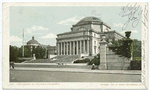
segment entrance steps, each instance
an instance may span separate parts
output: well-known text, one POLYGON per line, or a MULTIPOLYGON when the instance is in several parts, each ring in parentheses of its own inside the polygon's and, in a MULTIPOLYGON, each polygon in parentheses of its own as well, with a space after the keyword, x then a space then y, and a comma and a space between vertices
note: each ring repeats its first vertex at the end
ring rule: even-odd
POLYGON ((59 55, 49 61, 52 63, 74 63, 72 62, 78 59, 78 55, 59 55))

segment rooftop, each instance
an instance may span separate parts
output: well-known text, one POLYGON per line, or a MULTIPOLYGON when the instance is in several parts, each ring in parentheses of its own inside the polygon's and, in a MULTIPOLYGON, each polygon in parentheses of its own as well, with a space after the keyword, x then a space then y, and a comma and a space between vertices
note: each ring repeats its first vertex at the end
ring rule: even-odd
POLYGON ((102 20, 96 17, 86 17, 84 18, 77 23, 76 25, 80 25, 88 23, 95 23, 99 24, 103 22, 102 20))
POLYGON ((27 44, 41 44, 39 42, 34 39, 34 37, 33 35, 32 39, 27 42, 27 44))

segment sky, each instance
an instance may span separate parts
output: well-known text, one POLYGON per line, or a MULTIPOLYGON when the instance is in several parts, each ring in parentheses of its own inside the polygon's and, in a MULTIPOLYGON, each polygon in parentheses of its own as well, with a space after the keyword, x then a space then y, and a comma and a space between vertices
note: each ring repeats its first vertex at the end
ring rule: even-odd
MULTIPOLYGON (((38 7, 32 6, 11 6, 10 9, 10 45, 16 46, 20 47, 22 44, 22 40, 23 30, 24 32, 24 39, 25 43, 33 38, 31 37, 34 36, 35 40, 36 40, 41 44, 54 46, 56 43, 57 34, 71 31, 71 27, 85 17, 89 17, 90 16, 99 18, 104 22, 111 27, 111 30, 115 30, 121 34, 125 36, 124 32, 127 31, 132 31, 131 36, 132 39, 136 39, 141 40, 141 19, 139 19, 139 23, 134 23, 135 24, 133 28, 133 21, 130 22, 124 30, 123 27, 125 24, 129 19, 129 17, 128 16, 124 16, 122 15, 123 7, 106 7, 94 6, 90 7, 84 6, 80 7, 58 6, 60 7, 54 6, 36 6, 38 7)), ((138 10, 135 16, 139 15, 140 10, 138 10)))

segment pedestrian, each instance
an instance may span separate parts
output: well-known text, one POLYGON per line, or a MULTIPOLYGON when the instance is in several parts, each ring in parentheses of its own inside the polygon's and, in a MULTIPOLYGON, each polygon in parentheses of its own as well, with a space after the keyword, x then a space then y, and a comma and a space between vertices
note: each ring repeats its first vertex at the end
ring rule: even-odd
POLYGON ((10 70, 11 68, 11 62, 9 62, 10 66, 10 70))
POLYGON ((95 65, 94 62, 91 69, 94 70, 95 69, 95 65))
POLYGON ((15 65, 13 61, 12 66, 13 70, 14 69, 14 65, 15 65))
POLYGON ((10 69, 12 67, 14 70, 14 65, 15 65, 13 61, 11 61, 10 64, 10 69))

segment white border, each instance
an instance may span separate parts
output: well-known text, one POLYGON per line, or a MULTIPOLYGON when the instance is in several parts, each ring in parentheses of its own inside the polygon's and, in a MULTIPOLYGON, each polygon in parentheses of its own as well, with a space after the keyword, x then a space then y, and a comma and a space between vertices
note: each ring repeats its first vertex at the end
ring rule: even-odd
MULTIPOLYGON (((2 11, 3 19, 2 17, 3 29, 3 43, 2 41, 3 47, 2 63, 3 67, 2 71, 3 77, 3 88, 6 89, 49 89, 47 88, 56 89, 101 89, 99 88, 108 89, 147 89, 148 87, 148 48, 148 29, 145 29, 145 28, 143 24, 142 27, 142 36, 145 35, 147 36, 143 37, 142 38, 142 42, 144 39, 145 45, 141 47, 145 49, 141 52, 145 51, 145 54, 142 53, 142 57, 146 57, 145 58, 144 62, 142 63, 142 67, 145 65, 145 67, 146 68, 142 69, 142 76, 141 74, 142 83, 134 83, 136 82, 128 83, 109 83, 111 82, 105 83, 96 83, 90 82, 86 83, 76 82, 69 82, 65 83, 59 82, 41 83, 33 83, 35 82, 29 83, 9 83, 9 43, 9 29, 9 8, 11 6, 123 6, 127 4, 127 3, 107 3, 103 3, 95 2, 97 3, 89 2, 91 3, 85 2, 75 3, 54 3, 56 2, 50 3, 38 3, 40 2, 34 3, 28 3, 30 2, 23 3, 17 2, 19 3, 5 3, 7 2, 3 3, 2 11), (144 28, 145 30, 143 31, 144 28), (145 70, 145 73, 143 73, 144 72, 145 70)), ((136 3, 143 7, 144 9, 144 5, 146 4, 147 6, 147 3, 143 3, 142 2, 140 3, 136 3)), ((143 21, 143 16, 142 19, 143 21)))

